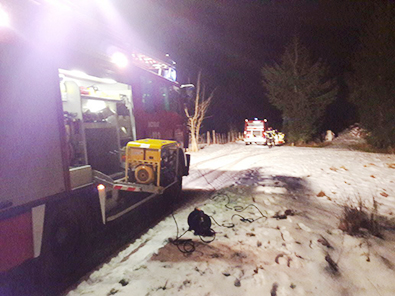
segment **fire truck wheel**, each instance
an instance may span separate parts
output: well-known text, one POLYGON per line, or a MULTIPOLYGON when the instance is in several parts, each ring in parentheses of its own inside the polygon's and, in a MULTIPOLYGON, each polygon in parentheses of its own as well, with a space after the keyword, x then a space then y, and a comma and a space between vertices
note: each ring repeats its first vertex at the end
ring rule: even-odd
POLYGON ((50 243, 51 252, 57 257, 63 260, 65 260, 71 256, 78 248, 80 244, 81 234, 81 230, 79 224, 79 220, 72 212, 68 213, 64 211, 65 212, 60 212, 58 218, 55 220, 50 233, 51 238, 50 243))
POLYGON ((47 227, 45 231, 45 237, 43 241, 43 250, 42 254, 43 266, 43 279, 46 286, 54 282, 62 283, 65 278, 70 278, 82 263, 88 249, 85 243, 87 234, 85 230, 84 219, 80 212, 70 207, 59 207, 48 213, 48 220, 45 222, 47 227))

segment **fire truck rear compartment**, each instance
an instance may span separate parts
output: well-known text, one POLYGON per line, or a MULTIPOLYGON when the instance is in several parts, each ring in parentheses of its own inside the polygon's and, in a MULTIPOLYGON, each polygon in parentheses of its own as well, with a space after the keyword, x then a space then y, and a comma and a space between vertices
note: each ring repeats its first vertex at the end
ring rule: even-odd
POLYGON ((111 80, 92 76, 79 72, 59 69, 60 84, 65 122, 68 154, 70 167, 79 167, 89 164, 94 169, 109 175, 117 173, 123 170, 122 165, 122 155, 121 148, 129 141, 135 139, 135 133, 134 118, 132 112, 133 107, 131 95, 131 86, 111 80))

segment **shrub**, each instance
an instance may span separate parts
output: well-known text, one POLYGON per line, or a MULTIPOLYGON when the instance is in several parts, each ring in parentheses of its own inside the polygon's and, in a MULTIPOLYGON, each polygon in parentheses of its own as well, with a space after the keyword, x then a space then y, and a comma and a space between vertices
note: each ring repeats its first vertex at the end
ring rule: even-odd
POLYGON ((378 218, 377 211, 378 213, 378 205, 374 197, 373 200, 373 209, 369 210, 364 204, 361 198, 358 201, 357 207, 353 203, 349 203, 343 206, 343 215, 340 220, 339 229, 343 230, 349 234, 355 236, 364 234, 364 229, 368 231, 371 234, 378 237, 382 237, 380 230, 380 226, 377 218, 378 218))

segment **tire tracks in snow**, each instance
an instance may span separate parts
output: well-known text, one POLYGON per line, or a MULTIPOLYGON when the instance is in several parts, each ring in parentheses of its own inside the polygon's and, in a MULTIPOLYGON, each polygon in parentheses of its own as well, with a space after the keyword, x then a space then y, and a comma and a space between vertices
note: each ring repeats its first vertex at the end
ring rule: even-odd
POLYGON ((229 163, 217 165, 214 169, 210 168, 208 171, 203 168, 199 168, 201 165, 211 161, 218 161, 219 158, 225 157, 229 157, 228 153, 205 160, 194 165, 191 169, 191 173, 188 181, 184 184, 188 187, 192 187, 195 186, 199 187, 199 183, 201 184, 202 181, 217 190, 230 185, 234 183, 237 176, 243 175, 246 170, 253 168, 255 164, 259 162, 255 158, 260 155, 264 155, 261 150, 257 153, 251 154, 251 151, 245 151, 245 147, 242 151, 236 151, 234 156, 238 158, 237 159, 229 163), (237 167, 236 166, 240 165, 242 162, 242 167, 237 167), (249 161, 249 159, 253 159, 253 162, 249 161), (236 167, 238 169, 234 170, 235 166, 236 167))

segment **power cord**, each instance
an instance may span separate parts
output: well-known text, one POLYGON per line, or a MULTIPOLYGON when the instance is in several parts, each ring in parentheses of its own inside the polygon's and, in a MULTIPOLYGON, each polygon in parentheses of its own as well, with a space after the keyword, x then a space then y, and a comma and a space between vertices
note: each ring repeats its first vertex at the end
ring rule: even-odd
MULTIPOLYGON (((228 206, 231 202, 230 203, 230 198, 227 194, 223 193, 220 193, 214 196, 210 199, 214 200, 219 197, 221 197, 221 196, 226 198, 227 202, 225 205, 225 207, 231 210, 233 210, 239 213, 243 212, 244 211, 249 207, 253 207, 257 209, 261 215, 262 216, 255 219, 253 218, 246 218, 239 214, 236 214, 232 215, 231 219, 233 222, 233 218, 236 216, 240 217, 240 221, 245 222, 251 223, 263 218, 265 218, 265 222, 268 218, 268 216, 264 215, 260 209, 255 205, 254 204, 250 204, 244 207, 237 205, 233 207, 228 206)), ((226 223, 220 224, 215 220, 213 216, 209 216, 220 227, 232 228, 236 225, 232 222, 233 223, 224 224, 226 223)))
POLYGON ((186 254, 190 254, 194 252, 196 248, 195 247, 194 242, 190 239, 181 239, 188 231, 187 229, 183 234, 179 236, 179 227, 177 222, 173 213, 171 214, 174 220, 176 225, 177 231, 176 239, 175 240, 171 240, 171 243, 176 246, 180 252, 186 254))
MULTIPOLYGON (((171 241, 178 249, 182 253, 186 255, 192 254, 196 250, 195 243, 190 239, 181 239, 187 232, 192 230, 191 227, 179 236, 179 227, 177 222, 173 213, 172 212, 172 216, 174 220, 176 225, 177 231, 176 239, 171 241)), ((239 214, 232 215, 231 220, 236 216, 240 217, 240 221, 245 222, 252 223, 260 219, 265 218, 265 222, 268 218, 256 205, 250 204, 244 207, 237 205, 233 207, 227 206, 231 203, 230 198, 226 193, 220 193, 210 198, 210 199, 214 200, 218 197, 223 196, 227 198, 227 202, 225 205, 226 208, 233 210, 239 213, 244 211, 250 207, 255 207, 259 212, 262 216, 255 219, 253 218, 246 218, 239 214)), ((211 228, 208 229, 209 236, 212 236, 212 239, 208 240, 203 239, 201 235, 199 235, 201 241, 205 243, 210 243, 214 241, 216 237, 216 232, 211 228)), ((220 224, 215 220, 213 216, 207 216, 212 220, 220 227, 232 228, 236 226, 233 222, 226 224, 220 224)), ((198 169, 200 174, 215 191, 216 189, 198 169)))
MULTIPOLYGON (((171 214, 174 220, 176 225, 177 231, 176 239, 174 240, 170 240, 171 243, 176 246, 180 252, 186 255, 193 254, 191 253, 195 252, 196 248, 194 241, 191 240, 193 239, 181 239, 190 229, 186 230, 183 234, 179 236, 179 227, 174 215, 175 214, 171 214)), ((210 228, 212 239, 208 240, 203 239, 203 238, 200 234, 199 236, 200 240, 204 243, 208 244, 214 241, 216 237, 216 234, 214 230, 210 228)))

